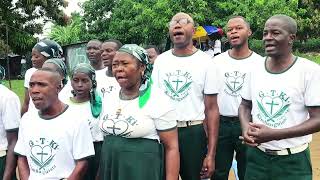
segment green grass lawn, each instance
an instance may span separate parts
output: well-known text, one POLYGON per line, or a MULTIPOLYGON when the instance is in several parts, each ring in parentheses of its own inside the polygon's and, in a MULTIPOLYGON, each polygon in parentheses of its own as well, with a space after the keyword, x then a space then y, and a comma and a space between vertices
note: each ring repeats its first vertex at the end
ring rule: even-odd
MULTIPOLYGON (((24 93, 25 89, 23 84, 24 80, 11 80, 11 87, 12 91, 14 91, 19 97, 20 98, 20 102, 22 103, 24 98, 24 93)), ((9 83, 8 81, 4 81, 3 84, 7 87, 9 88, 9 83)))

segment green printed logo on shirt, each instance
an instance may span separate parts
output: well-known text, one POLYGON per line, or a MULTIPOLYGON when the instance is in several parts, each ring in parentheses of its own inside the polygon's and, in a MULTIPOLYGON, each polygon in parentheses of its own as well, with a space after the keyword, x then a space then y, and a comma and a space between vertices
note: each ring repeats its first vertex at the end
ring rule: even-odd
POLYGON ((138 125, 137 122, 137 120, 131 116, 127 117, 126 117, 120 113, 122 112, 117 112, 116 115, 108 115, 108 114, 103 117, 103 120, 101 124, 101 130, 107 134, 108 135, 112 135, 126 137, 130 137, 132 132, 132 128, 130 127, 138 125))
POLYGON ((238 71, 234 71, 232 72, 226 72, 225 75, 225 82, 226 88, 224 89, 225 93, 229 94, 231 96, 235 96, 235 97, 240 95, 240 93, 239 93, 243 86, 245 77, 246 75, 244 72, 242 75, 242 73, 238 71))
POLYGON ((33 140, 35 141, 30 140, 29 144, 31 149, 30 158, 32 163, 29 163, 30 166, 32 171, 43 175, 47 174, 56 168, 56 167, 52 162, 54 159, 56 152, 57 149, 59 149, 59 145, 53 140, 48 140, 45 138, 40 138, 37 140, 33 140))
POLYGON ((164 84, 166 88, 165 93, 172 99, 176 101, 180 101, 182 100, 189 95, 189 91, 191 88, 192 81, 192 77, 190 73, 188 72, 184 72, 180 70, 176 70, 175 72, 169 73, 166 74, 167 78, 168 79, 164 80, 164 84))
POLYGON ((274 128, 278 127, 285 123, 286 119, 287 121, 286 114, 288 113, 290 104, 290 99, 285 92, 277 92, 276 90, 272 90, 268 92, 266 92, 260 91, 259 95, 259 99, 257 101, 259 111, 258 118, 262 121, 267 125, 274 128))

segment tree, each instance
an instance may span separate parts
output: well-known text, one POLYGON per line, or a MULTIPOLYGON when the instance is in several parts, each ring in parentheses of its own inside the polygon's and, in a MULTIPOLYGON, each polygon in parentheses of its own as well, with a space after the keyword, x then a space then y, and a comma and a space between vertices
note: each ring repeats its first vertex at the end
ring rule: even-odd
POLYGON ((0 0, 0 31, 1 29, 0 37, 4 42, 6 38, 6 26, 9 27, 9 45, 13 52, 18 53, 24 54, 26 51, 30 51, 36 40, 33 36, 36 33, 41 33, 42 27, 46 21, 50 20, 54 21, 58 24, 65 24, 65 17, 60 7, 65 6, 65 2, 62 0, 16 0, 18 1, 10 0, 0 0), (42 18, 42 22, 35 21, 37 18, 39 21, 39 18, 42 18))
POLYGON ((77 43, 82 41, 83 37, 86 37, 86 32, 84 28, 81 23, 81 18, 80 14, 72 14, 72 16, 71 20, 67 26, 55 25, 53 26, 49 35, 50 39, 54 40, 60 44, 62 46, 66 45, 71 44, 77 43))

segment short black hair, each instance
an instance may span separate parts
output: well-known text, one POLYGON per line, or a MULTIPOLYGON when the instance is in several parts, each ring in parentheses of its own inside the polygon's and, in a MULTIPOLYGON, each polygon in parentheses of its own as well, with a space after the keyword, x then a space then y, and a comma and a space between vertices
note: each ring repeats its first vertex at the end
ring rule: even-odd
POLYGON ((268 20, 275 19, 277 19, 283 22, 283 24, 285 24, 287 28, 287 31, 291 34, 296 34, 297 32, 297 24, 296 19, 295 21, 292 17, 282 14, 278 14, 276 15, 275 15, 269 18, 268 20))
POLYGON ((117 45, 116 50, 119 50, 123 45, 119 40, 113 39, 109 39, 105 41, 104 42, 104 43, 109 42, 115 43, 117 45))
POLYGON ((233 15, 229 17, 229 20, 237 18, 242 19, 250 30, 250 24, 245 17, 238 15, 233 15))
POLYGON ((151 48, 155 49, 156 53, 159 55, 161 53, 157 46, 155 45, 148 45, 144 48, 147 50, 148 49, 153 49, 151 48))

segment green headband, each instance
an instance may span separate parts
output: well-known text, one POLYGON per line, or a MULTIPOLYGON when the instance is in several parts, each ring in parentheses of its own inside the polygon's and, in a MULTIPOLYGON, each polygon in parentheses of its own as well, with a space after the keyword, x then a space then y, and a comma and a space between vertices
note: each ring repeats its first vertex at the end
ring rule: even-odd
POLYGON ((122 52, 124 52, 129 54, 133 56, 137 59, 142 63, 146 65, 146 69, 142 78, 142 83, 139 89, 139 107, 142 108, 150 98, 152 81, 151 79, 151 75, 153 67, 153 66, 150 62, 147 51, 143 48, 135 44, 125 44, 117 51, 122 52))

